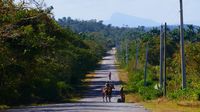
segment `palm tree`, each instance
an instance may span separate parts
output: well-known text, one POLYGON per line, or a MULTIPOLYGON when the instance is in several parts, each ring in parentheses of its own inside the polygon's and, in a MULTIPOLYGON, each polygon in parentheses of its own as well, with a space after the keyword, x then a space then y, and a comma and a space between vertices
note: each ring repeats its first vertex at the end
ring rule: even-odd
POLYGON ((188 29, 187 32, 187 36, 190 41, 193 41, 195 37, 194 38, 195 34, 194 27, 193 25, 187 25, 188 29))

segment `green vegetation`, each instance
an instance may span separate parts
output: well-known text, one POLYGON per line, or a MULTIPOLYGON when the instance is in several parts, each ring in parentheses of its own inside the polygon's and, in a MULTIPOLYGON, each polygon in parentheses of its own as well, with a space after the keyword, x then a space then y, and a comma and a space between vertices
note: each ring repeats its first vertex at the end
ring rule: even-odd
POLYGON ((52 7, 44 8, 42 4, 33 1, 31 2, 15 4, 10 0, 8 2, 1 0, 0 3, 0 105, 14 105, 36 103, 42 103, 64 101, 74 97, 78 90, 80 90, 81 82, 87 72, 93 69, 101 58, 105 50, 100 43, 95 42, 94 40, 81 38, 84 35, 79 35, 73 32, 69 29, 60 27, 56 21, 52 17, 51 13, 52 7))
MULTIPOLYGON (((159 31, 156 27, 151 30, 147 31, 141 31, 139 38, 133 38, 125 39, 118 44, 117 49, 117 54, 118 60, 122 68, 125 68, 128 72, 129 81, 126 87, 129 93, 138 93, 142 96, 144 100, 149 100, 158 98, 163 96, 162 89, 157 86, 159 86, 160 68, 159 64, 160 54, 160 44, 159 31), (147 71, 147 86, 144 86, 144 70, 145 58, 146 46, 148 42, 149 48, 148 62, 147 71), (126 44, 128 44, 128 64, 126 64, 126 44), (138 49, 138 62, 136 66, 136 63, 137 47, 138 49)), ((167 98, 175 100, 183 100, 196 101, 200 100, 200 81, 199 83, 200 70, 199 65, 200 67, 200 41, 199 43, 200 38, 200 34, 199 27, 195 27, 192 25, 187 25, 185 28, 185 39, 186 61, 187 83, 187 89, 181 90, 181 82, 182 80, 180 70, 181 61, 180 60, 179 35, 179 31, 177 28, 173 29, 168 28, 167 31, 166 50, 167 48, 166 55, 166 63, 167 69, 166 67, 167 81, 167 98)))
POLYGON ((101 43, 104 45, 104 48, 108 48, 116 46, 117 43, 122 40, 126 37, 127 38, 135 38, 140 35, 140 31, 144 31, 145 30, 143 26, 139 26, 138 28, 129 28, 128 26, 124 27, 113 27, 110 23, 109 25, 105 25, 104 26, 103 21, 99 21, 95 20, 96 19, 86 21, 80 20, 74 20, 69 17, 68 18, 64 17, 62 19, 58 19, 58 23, 63 27, 65 28, 69 28, 73 31, 82 35, 84 35, 84 39, 85 38, 96 41, 96 42, 101 43))
MULTIPOLYGON (((104 25, 103 21, 91 20, 86 21, 80 20, 74 20, 69 17, 65 18, 58 19, 58 23, 65 28, 69 28, 73 31, 80 34, 85 39, 94 40, 99 43, 102 43, 108 47, 117 46, 117 57, 121 67, 126 69, 129 74, 129 82, 127 85, 128 92, 141 94, 145 100, 154 99, 162 96, 162 90, 153 89, 159 84, 159 75, 160 43, 160 32, 158 28, 147 28, 140 26, 136 28, 122 27, 114 27, 110 25, 104 25), (147 85, 148 86, 144 87, 144 69, 145 59, 146 45, 148 42, 149 48, 148 62, 147 73, 147 85), (126 64, 126 43, 128 43, 128 64, 126 64), (136 56, 137 46, 138 48, 138 63, 136 69, 136 56)), ((166 58, 167 72, 167 97, 172 99, 198 100, 199 78, 199 54, 200 28, 196 26, 190 25, 185 25, 185 43, 187 71, 187 79, 188 86, 187 90, 181 90, 181 80, 180 65, 179 30, 177 26, 169 26, 167 29, 167 38, 166 42, 167 48, 166 58)))
MULTIPOLYGON (((119 28, 120 27, 114 27, 110 25, 104 25, 103 21, 91 20, 86 21, 80 20, 74 20, 69 17, 65 18, 58 19, 58 23, 65 28, 71 28, 75 32, 81 34, 86 39, 94 40, 99 43, 103 43, 111 47, 116 45, 117 49, 117 57, 121 67, 126 69, 129 74, 129 82, 127 86, 129 92, 142 94, 144 100, 145 99, 148 100, 157 98, 162 96, 162 90, 153 89, 159 84, 159 70, 160 48, 160 32, 158 28, 147 28, 143 26, 140 26, 136 28, 129 28, 128 26, 119 28), (147 73, 147 85, 148 86, 144 87, 144 69, 145 59, 146 45, 148 42, 149 48, 148 62, 147 73), (128 45, 128 64, 126 64, 126 42, 128 45), (136 56, 137 46, 138 48, 138 63, 136 69, 136 56)), ((183 99, 192 100, 198 99, 198 91, 199 69, 199 54, 200 28, 196 26, 190 25, 185 25, 185 38, 186 42, 185 46, 186 52, 187 76, 188 90, 181 90, 181 81, 180 64, 179 31, 178 26, 169 26, 167 29, 167 38, 166 42, 167 48, 166 58, 167 72, 167 94, 170 99, 182 99, 188 94, 189 96, 183 99), (188 92, 192 90, 194 92, 188 92)))
MULTIPOLYGON (((117 47, 117 58, 122 68, 126 68, 129 74, 129 81, 127 85, 128 92, 134 93, 138 93, 146 100, 154 99, 162 96, 162 90, 158 89, 155 89, 155 85, 159 83, 159 62, 160 42, 159 37, 160 31, 156 28, 146 28, 142 26, 135 28, 124 27, 120 28, 109 25, 104 25, 102 21, 91 20, 87 21, 74 20, 69 17, 56 20, 54 20, 51 11, 54 7, 49 7, 45 8, 42 3, 38 3, 34 0, 31 2, 23 2, 15 5, 12 0, 0 0, 0 105, 15 105, 35 103, 62 102, 70 99, 74 97, 80 89, 82 85, 82 80, 85 76, 86 73, 94 69, 97 63, 108 49, 115 46, 117 47), (144 69, 146 46, 148 42, 149 48, 149 52, 147 72, 147 86, 144 87, 144 69), (126 62, 126 44, 128 44, 128 64, 124 63, 126 62), (138 62, 136 65, 136 53, 138 47, 138 62)), ((200 100, 200 47, 200 28, 192 25, 187 25, 185 29, 185 38, 186 42, 185 46, 186 52, 187 89, 181 90, 180 60, 179 49, 179 32, 178 28, 168 28, 167 39, 167 64, 167 97, 171 99, 184 100, 200 100)))

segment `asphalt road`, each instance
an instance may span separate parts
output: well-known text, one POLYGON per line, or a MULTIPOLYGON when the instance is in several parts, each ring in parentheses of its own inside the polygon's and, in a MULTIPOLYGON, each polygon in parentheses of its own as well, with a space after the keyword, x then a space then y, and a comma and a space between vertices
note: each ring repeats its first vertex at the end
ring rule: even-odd
POLYGON ((114 49, 110 51, 109 51, 107 56, 104 57, 101 63, 101 64, 100 68, 95 71, 96 75, 97 76, 87 78, 91 78, 91 82, 89 84, 89 90, 88 92, 84 94, 84 98, 79 101, 81 102, 75 103, 69 103, 55 104, 51 104, 44 106, 30 106, 25 108, 13 109, 6 110, 6 112, 149 112, 144 107, 138 104, 134 103, 117 103, 117 99, 120 98, 119 93, 120 83, 114 60, 115 60, 115 51, 114 49), (111 81, 114 85, 115 87, 111 101, 112 102, 103 102, 101 94, 101 89, 109 79, 108 75, 109 73, 110 72, 112 73, 111 77, 111 81))

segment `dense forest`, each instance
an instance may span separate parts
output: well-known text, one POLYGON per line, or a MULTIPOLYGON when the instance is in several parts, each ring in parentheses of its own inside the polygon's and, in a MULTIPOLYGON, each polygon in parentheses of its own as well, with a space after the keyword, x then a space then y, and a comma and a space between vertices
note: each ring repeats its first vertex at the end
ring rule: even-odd
POLYGON ((77 89, 81 84, 81 80, 84 78, 84 74, 93 69, 101 58, 105 50, 102 45, 98 43, 91 39, 85 39, 80 37, 83 36, 73 32, 68 28, 62 28, 53 18, 51 11, 54 7, 47 7, 45 8, 43 3, 39 3, 35 1, 30 1, 22 2, 15 4, 12 0, 6 1, 0 0, 0 105, 17 105, 22 104, 37 103, 58 101, 62 101, 73 97, 74 93, 76 93, 77 89))
POLYGON ((83 20, 73 19, 69 17, 68 18, 64 17, 60 19, 58 19, 58 23, 63 27, 65 28, 69 28, 73 31, 77 33, 81 34, 85 36, 85 38, 89 38, 98 42, 103 43, 104 43, 105 47, 109 48, 112 47, 116 46, 120 41, 124 40, 124 38, 138 38, 141 34, 141 32, 145 32, 148 29, 149 31, 149 28, 146 28, 143 26, 139 26, 136 28, 131 28, 127 26, 123 27, 115 27, 110 24, 108 25, 103 24, 103 21, 98 21, 94 19, 92 20, 83 20))

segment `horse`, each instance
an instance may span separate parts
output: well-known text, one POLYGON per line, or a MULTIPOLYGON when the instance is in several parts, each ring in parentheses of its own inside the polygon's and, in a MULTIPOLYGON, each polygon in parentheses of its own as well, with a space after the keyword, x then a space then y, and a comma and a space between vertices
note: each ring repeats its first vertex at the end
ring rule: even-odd
POLYGON ((109 98, 109 102, 111 102, 112 93, 112 89, 116 89, 114 87, 114 85, 109 85, 111 86, 104 87, 102 88, 102 92, 103 102, 105 102, 104 98, 106 98, 106 102, 108 102, 107 98, 108 100, 109 98))

